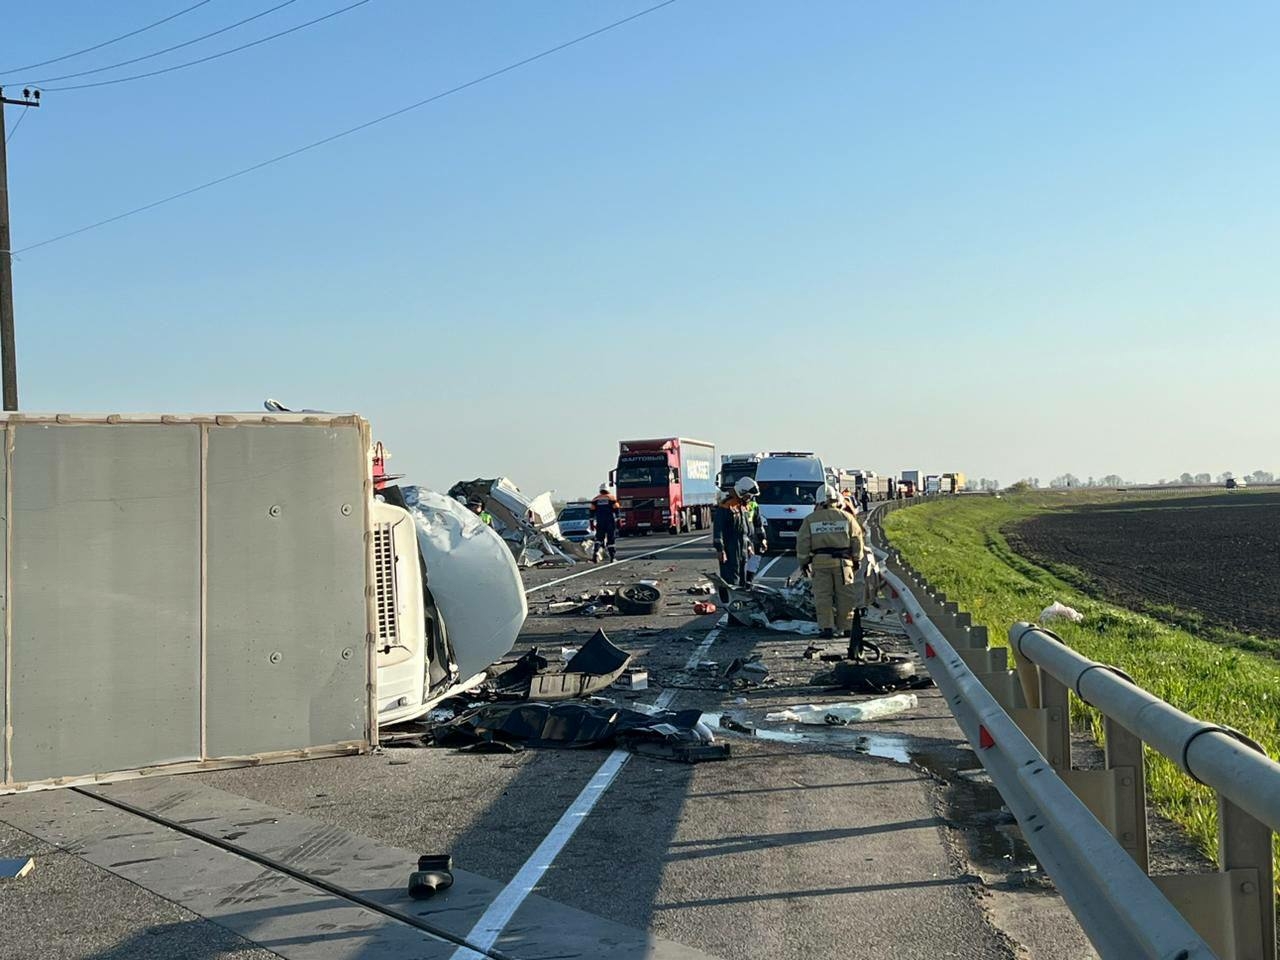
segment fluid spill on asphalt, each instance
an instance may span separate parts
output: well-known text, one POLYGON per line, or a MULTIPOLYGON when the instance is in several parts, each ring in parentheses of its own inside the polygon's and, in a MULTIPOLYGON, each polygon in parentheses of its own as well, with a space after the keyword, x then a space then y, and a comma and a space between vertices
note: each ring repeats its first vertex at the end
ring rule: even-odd
MULTIPOLYGON (((911 742, 914 738, 902 735, 875 733, 861 733, 850 727, 837 725, 804 728, 796 724, 784 724, 777 727, 759 727, 752 721, 747 722, 754 727, 754 734, 742 734, 760 740, 821 745, 849 745, 856 752, 892 760, 906 765, 912 762, 911 742)), ((732 737, 736 732, 720 725, 721 714, 703 714, 702 721, 713 729, 732 737)))
POLYGON ((852 726, 761 725, 757 718, 741 712, 703 713, 702 720, 718 734, 730 737, 796 744, 848 747, 857 753, 882 758, 921 770, 943 785, 943 798, 951 826, 961 835, 969 858, 977 864, 1002 873, 1024 872, 1034 867, 1035 857, 1016 830, 1015 821, 1004 806, 1002 798, 969 748, 924 740, 907 735, 878 732, 862 732, 852 726), (722 716, 752 728, 751 734, 737 731, 720 723, 722 716))

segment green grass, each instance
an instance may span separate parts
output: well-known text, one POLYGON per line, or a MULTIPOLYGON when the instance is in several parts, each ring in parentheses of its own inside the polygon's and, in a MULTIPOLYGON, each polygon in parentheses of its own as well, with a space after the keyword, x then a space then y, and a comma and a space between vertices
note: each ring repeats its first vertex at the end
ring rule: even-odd
MULTIPOLYGON (((1090 658, 1120 667, 1145 689, 1197 718, 1235 727, 1262 744, 1273 758, 1280 754, 1280 662, 1270 656, 1259 656, 1236 647, 1219 630, 1210 642, 1156 618, 1092 598, 1073 585, 1088 579, 1072 568, 1047 569, 1013 552, 1001 531, 1010 524, 1035 514, 1125 496, 1113 493, 1031 493, 1002 497, 966 497, 936 501, 893 512, 884 521, 886 535, 910 565, 989 630, 992 644, 1007 645, 1008 628, 1018 620, 1034 621, 1042 609, 1056 600, 1078 609, 1086 618, 1078 625, 1058 620, 1053 628, 1068 644, 1090 658)), ((1149 800, 1164 814, 1183 826, 1208 856, 1217 857, 1217 813, 1213 792, 1182 773, 1173 762, 1148 749, 1146 767, 1149 800)), ((1072 720, 1089 726, 1101 742, 1101 717, 1075 700, 1072 720)), ((1275 854, 1280 858, 1280 837, 1275 837, 1275 854)))

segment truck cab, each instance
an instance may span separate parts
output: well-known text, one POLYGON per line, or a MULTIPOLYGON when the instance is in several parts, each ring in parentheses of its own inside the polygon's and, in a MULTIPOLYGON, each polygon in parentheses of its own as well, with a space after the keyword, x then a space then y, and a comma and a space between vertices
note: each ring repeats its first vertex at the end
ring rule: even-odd
POLYGON ((765 536, 771 552, 794 552, 797 534, 801 523, 814 509, 814 497, 827 481, 827 474, 821 459, 809 452, 770 453, 757 467, 756 478, 760 491, 758 500, 760 517, 764 524, 765 536))
POLYGON ((490 527, 453 498, 419 488, 383 484, 371 504, 370 562, 373 572, 377 618, 375 645, 377 685, 376 696, 377 721, 380 726, 411 720, 428 712, 436 704, 482 683, 485 669, 512 649, 527 614, 527 604, 518 568, 508 546, 490 527))
POLYGON ((672 534, 709 527, 715 499, 713 472, 715 449, 711 443, 683 438, 664 438, 649 440, 620 441, 617 465, 610 475, 619 501, 618 532, 623 536, 646 535, 656 529, 672 534))
POLYGON ((720 472, 717 476, 717 484, 719 489, 726 492, 730 491, 739 480, 745 477, 755 478, 760 462, 769 454, 762 452, 754 453, 725 454, 721 458, 720 472))

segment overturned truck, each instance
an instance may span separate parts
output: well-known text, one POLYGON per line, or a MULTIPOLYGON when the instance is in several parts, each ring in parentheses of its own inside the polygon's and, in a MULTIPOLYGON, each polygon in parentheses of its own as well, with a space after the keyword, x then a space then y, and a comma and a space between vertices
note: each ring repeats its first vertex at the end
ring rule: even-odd
POLYGON ((0 418, 0 496, 7 505, 0 518, 0 578, 9 578, 0 606, 5 632, 0 663, 0 794, 120 778, 364 752, 377 743, 379 724, 424 714, 435 702, 476 682, 490 663, 508 653, 527 614, 522 586, 511 552, 495 534, 449 497, 389 485, 363 419, 350 414, 298 413, 272 408, 266 414, 43 415, 10 413, 0 418))

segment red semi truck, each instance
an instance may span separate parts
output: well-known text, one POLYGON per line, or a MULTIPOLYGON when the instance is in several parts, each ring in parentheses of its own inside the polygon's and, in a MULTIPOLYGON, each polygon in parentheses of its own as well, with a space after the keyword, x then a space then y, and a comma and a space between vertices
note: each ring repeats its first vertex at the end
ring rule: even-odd
POLYGON ((617 467, 609 476, 615 485, 620 507, 618 531, 622 535, 643 535, 655 530, 665 530, 671 534, 697 529, 709 529, 716 496, 716 452, 713 444, 691 439, 674 437, 657 439, 620 441, 617 467))

